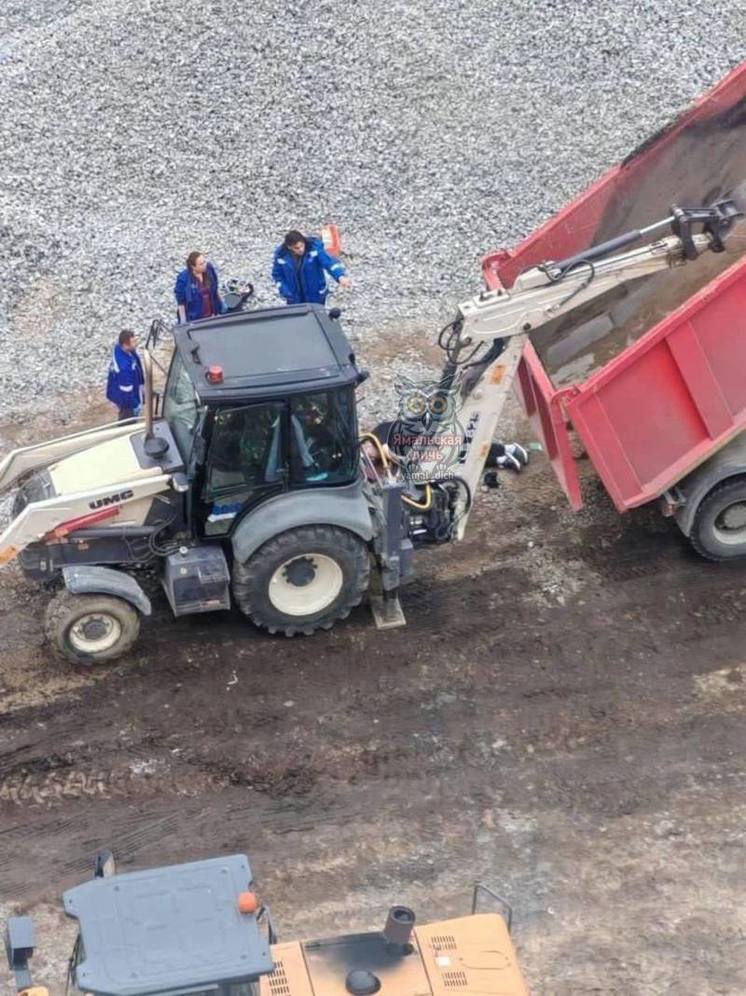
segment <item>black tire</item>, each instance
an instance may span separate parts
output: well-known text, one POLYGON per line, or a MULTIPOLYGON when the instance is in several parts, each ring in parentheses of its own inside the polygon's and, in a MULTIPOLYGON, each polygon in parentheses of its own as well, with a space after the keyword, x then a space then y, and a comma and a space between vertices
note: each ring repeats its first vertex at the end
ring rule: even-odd
POLYGON ((351 610, 360 603, 368 587, 370 571, 368 551, 364 542, 352 533, 339 527, 318 525, 296 528, 280 534, 260 547, 246 563, 234 562, 232 590, 238 606, 256 625, 273 633, 281 632, 288 636, 300 634, 309 635, 319 629, 330 629, 335 622, 348 616, 351 610), (299 607, 315 593, 318 600, 324 597, 323 584, 328 578, 331 601, 306 613, 283 611, 282 602, 295 598, 299 607), (279 592, 271 596, 270 589, 273 584, 283 585, 279 592), (301 574, 297 581, 291 580, 288 569, 301 574), (339 593, 331 597, 339 585, 339 593), (310 587, 316 583, 318 592, 310 587))
POLYGON ((694 549, 703 557, 713 561, 723 561, 746 557, 746 478, 740 477, 727 480, 717 485, 706 495, 697 508, 689 538, 694 549))
POLYGON ((64 589, 52 599, 47 608, 45 616, 45 632, 48 640, 56 652, 72 663, 88 666, 114 661, 129 651, 136 641, 140 630, 140 615, 132 605, 118 597, 100 594, 74 594, 64 589), (82 632, 76 633, 74 627, 87 616, 92 618, 88 620, 88 626, 113 627, 98 642, 101 649, 96 650, 95 629, 90 635, 90 639, 82 632))

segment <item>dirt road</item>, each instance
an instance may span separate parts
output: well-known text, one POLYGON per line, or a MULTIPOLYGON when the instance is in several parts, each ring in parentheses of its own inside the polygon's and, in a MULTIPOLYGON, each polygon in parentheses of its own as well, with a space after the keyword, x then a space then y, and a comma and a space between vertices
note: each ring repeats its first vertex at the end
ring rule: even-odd
POLYGON ((495 885, 515 906, 515 938, 534 994, 738 994, 746 992, 743 727, 746 567, 712 566, 695 558, 673 526, 645 511, 621 519, 591 481, 587 510, 572 515, 541 456, 521 478, 506 477, 501 492, 481 497, 465 544, 420 555, 419 578, 403 592, 407 629, 377 633, 363 607, 332 632, 301 641, 267 638, 232 613, 174 621, 161 598, 134 657, 110 673, 77 674, 54 662, 42 643, 39 619, 45 599, 11 572, 1 575, 0 862, 0 906, 36 910, 46 951, 37 958, 37 979, 60 993, 68 937, 51 905, 62 889, 89 875, 92 853, 103 844, 115 849, 121 869, 246 850, 284 938, 378 925, 391 901, 407 902, 425 919, 465 912, 473 879, 495 885))

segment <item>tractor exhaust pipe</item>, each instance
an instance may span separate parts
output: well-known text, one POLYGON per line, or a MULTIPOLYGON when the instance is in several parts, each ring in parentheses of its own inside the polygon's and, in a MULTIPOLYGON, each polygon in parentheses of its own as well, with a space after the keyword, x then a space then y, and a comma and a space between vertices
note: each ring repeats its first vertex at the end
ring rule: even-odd
POLYGON ((146 348, 141 355, 144 377, 144 408, 146 431, 145 439, 148 440, 153 438, 153 363, 149 352, 146 348))
POLYGON ((411 937, 416 918, 413 910, 404 906, 393 906, 389 910, 383 932, 383 936, 388 945, 403 956, 412 952, 411 937))
POLYGON ((153 362, 150 352, 146 348, 141 355, 144 379, 144 397, 145 431, 144 449, 147 454, 155 459, 162 457, 167 451, 169 447, 168 440, 155 434, 153 429, 154 421, 153 362))

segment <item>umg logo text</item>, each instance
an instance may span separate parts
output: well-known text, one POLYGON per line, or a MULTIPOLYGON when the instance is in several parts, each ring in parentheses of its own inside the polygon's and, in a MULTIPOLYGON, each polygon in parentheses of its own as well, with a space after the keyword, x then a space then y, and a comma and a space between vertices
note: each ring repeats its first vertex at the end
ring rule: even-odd
POLYGON ((106 496, 89 502, 89 508, 96 510, 108 506, 120 503, 134 497, 134 492, 131 490, 124 490, 124 491, 111 495, 106 496))

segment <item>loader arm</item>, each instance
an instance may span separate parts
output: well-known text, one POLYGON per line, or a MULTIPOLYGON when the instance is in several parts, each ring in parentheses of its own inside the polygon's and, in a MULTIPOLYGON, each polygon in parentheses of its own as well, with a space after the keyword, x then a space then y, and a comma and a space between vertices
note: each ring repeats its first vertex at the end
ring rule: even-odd
MULTIPOLYGON (((615 287, 686 263, 707 250, 719 251, 722 247, 720 236, 730 227, 724 223, 722 230, 668 237, 615 256, 598 258, 606 247, 590 248, 584 257, 558 263, 548 263, 528 269, 517 278, 512 288, 487 291, 460 304, 446 349, 448 356, 441 383, 447 388, 457 385, 463 374, 458 418, 463 431, 463 441, 456 465, 450 466, 429 447, 427 462, 421 461, 417 468, 417 481, 436 481, 454 475, 467 485, 468 491, 457 510, 457 522, 454 538, 460 540, 464 536, 471 504, 468 496, 473 496, 481 484, 486 460, 529 333, 599 297, 615 287), (504 349, 479 370, 479 358, 473 361, 474 351, 484 344, 492 344, 504 339, 504 349)), ((628 242, 642 234, 629 232, 628 242)), ((711 210, 716 218, 720 218, 720 207, 711 210)), ((659 221, 651 230, 665 223, 659 221)))
POLYGON ((12 451, 0 461, 0 493, 7 490, 28 473, 41 467, 45 467, 63 458, 84 450, 99 443, 132 433, 134 427, 139 427, 132 419, 89 429, 34 445, 20 448, 12 451))
POLYGON ((58 541, 76 530, 101 522, 117 519, 125 523, 127 504, 165 491, 172 485, 173 474, 159 474, 148 477, 106 486, 84 492, 66 494, 42 501, 29 503, 0 536, 0 564, 4 564, 13 559, 29 544, 46 540, 58 541))

